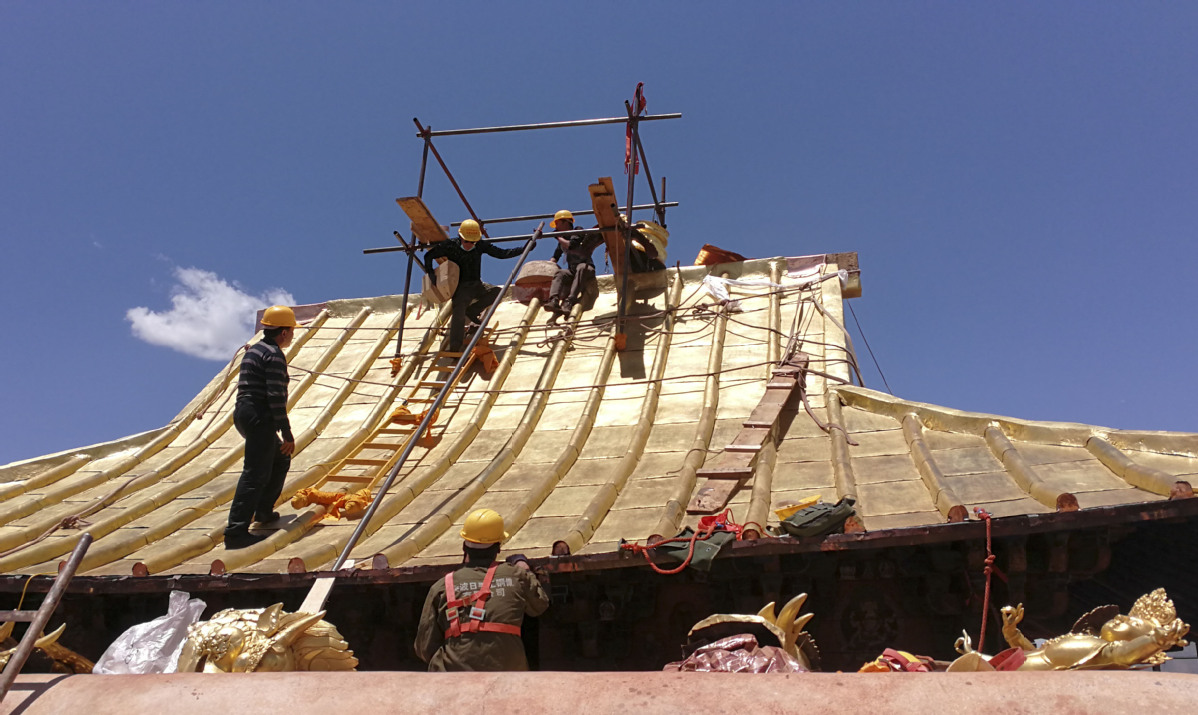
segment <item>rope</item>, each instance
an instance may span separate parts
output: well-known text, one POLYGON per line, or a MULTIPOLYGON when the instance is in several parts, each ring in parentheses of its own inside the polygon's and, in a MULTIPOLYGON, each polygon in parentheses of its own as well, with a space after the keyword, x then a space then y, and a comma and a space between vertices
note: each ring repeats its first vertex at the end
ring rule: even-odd
POLYGON ((994 569, 995 556, 992 551, 991 515, 985 510, 979 507, 974 507, 975 514, 984 521, 986 529, 986 548, 987 554, 984 564, 985 583, 980 634, 977 648, 977 652, 983 652, 986 634, 991 592, 991 575, 994 569))
MULTIPOLYGON (((191 414, 191 420, 198 420, 203 418, 204 414, 215 400, 220 393, 226 391, 227 385, 224 385, 220 392, 215 392, 191 414)), ((236 364, 238 355, 242 352, 248 349, 248 344, 242 344, 236 351, 222 372, 222 377, 220 381, 223 384, 227 376, 232 370, 234 364, 236 364)), ((218 412, 222 410, 228 399, 228 395, 217 410, 218 412)))
POLYGON ((854 319, 854 321, 872 359, 882 379, 888 393, 892 395, 894 394, 890 387, 886 378, 874 354, 866 336, 862 328, 851 304, 846 302, 854 319))
MULTIPOLYGON (((721 514, 702 517, 699 522, 699 528, 689 537, 674 537, 656 542, 650 546, 634 543, 621 543, 619 548, 643 555, 649 566, 657 573, 663 575, 673 575, 681 572, 692 562, 696 542, 700 540, 707 541, 717 530, 733 533, 737 540, 741 540, 748 524, 742 525, 735 523, 730 508, 721 514), (649 554, 650 551, 665 544, 689 541, 687 555, 680 565, 671 569, 664 569, 655 564, 649 554)), ((760 523, 748 522, 755 525, 760 529, 760 523)))
POLYGON ((108 505, 108 500, 116 496, 139 477, 132 476, 113 490, 99 499, 94 501, 85 508, 75 513, 65 516, 36 538, 0 553, 1 558, 17 553, 42 541, 60 529, 77 529, 92 525, 85 518, 108 505))

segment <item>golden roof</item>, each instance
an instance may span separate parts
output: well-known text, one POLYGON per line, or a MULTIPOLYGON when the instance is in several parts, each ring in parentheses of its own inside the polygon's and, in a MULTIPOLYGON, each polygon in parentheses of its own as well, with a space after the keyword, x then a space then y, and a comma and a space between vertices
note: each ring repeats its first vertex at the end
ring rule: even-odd
MULTIPOLYGON (((670 535, 699 518, 686 509, 706 478, 701 470, 746 449, 726 449, 750 423, 788 346, 806 355, 805 405, 790 401, 747 459, 751 474, 732 494, 728 504, 737 523, 776 524, 775 505, 816 494, 831 502, 847 494, 857 498, 857 527, 869 531, 930 526, 972 517, 975 506, 1001 517, 1147 503, 1184 495, 1198 468, 1198 434, 1119 431, 1077 424, 1035 422, 950 410, 848 385, 853 351, 843 331, 842 294, 860 290, 855 273, 836 275, 846 265, 855 270, 855 253, 681 268, 633 277, 638 293, 624 351, 614 341, 615 291, 611 276, 600 276, 597 303, 566 330, 548 325, 538 302, 504 301, 491 323, 498 366, 490 376, 471 371, 437 418, 429 445, 416 447, 352 555, 360 566, 379 568, 443 564, 460 560, 459 526, 468 512, 485 506, 501 513, 512 536, 504 550, 530 555, 612 553, 620 541, 670 535), (703 284, 707 276, 742 280, 728 287, 736 306, 719 303, 703 284)), ((96 538, 80 571, 81 575, 279 573, 328 569, 358 522, 325 518, 325 506, 281 507, 283 526, 261 545, 226 552, 220 540, 241 466, 243 441, 230 425, 237 364, 235 358, 168 426, 139 436, 0 466, 0 573, 53 573, 85 528, 96 538)), ((402 300, 392 296, 325 303, 287 352, 291 368, 290 417, 298 445, 283 497, 319 484, 352 452, 363 462, 385 461, 386 452, 357 451, 385 425, 400 399, 416 395, 445 311, 410 309, 402 341, 403 370, 390 377, 402 300)))

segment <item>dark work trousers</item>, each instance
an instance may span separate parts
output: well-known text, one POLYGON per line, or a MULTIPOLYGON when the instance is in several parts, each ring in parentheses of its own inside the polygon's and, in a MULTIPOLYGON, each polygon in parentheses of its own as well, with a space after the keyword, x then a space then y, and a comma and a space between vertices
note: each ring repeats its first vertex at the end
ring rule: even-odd
POLYGON ((561 269, 556 273, 551 285, 550 296, 550 306, 562 314, 568 314, 572 308, 581 298, 585 283, 589 276, 594 276, 595 267, 586 263, 578 263, 573 268, 561 269))
POLYGON ((235 406, 234 423, 237 430, 246 440, 243 471, 238 483, 230 508, 229 521, 224 535, 241 535, 247 533, 251 522, 256 517, 269 517, 273 512, 275 503, 280 496, 292 458, 280 452, 281 441, 278 436, 268 406, 239 401, 235 406))
POLYGON ((469 281, 459 283, 452 298, 452 314, 449 333, 448 350, 452 352, 460 352, 464 346, 465 320, 467 316, 476 323, 480 323, 482 315, 498 296, 501 288, 480 281, 469 281))

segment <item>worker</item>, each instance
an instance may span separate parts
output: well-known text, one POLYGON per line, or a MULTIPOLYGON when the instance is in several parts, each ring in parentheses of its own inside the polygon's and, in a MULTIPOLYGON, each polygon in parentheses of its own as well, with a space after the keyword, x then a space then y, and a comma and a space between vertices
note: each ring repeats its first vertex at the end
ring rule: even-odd
POLYGON ((550 600, 523 556, 514 556, 504 563, 495 562, 502 542, 507 539, 502 516, 491 509, 479 509, 468 515, 460 532, 463 542, 464 565, 432 586, 425 601, 415 641, 416 655, 429 664, 429 671, 490 671, 529 670, 521 636, 524 616, 536 617, 547 609, 550 600))
POLYGON ((498 248, 489 242, 481 241, 481 229, 477 220, 464 220, 459 228, 460 242, 448 241, 440 242, 425 253, 424 266, 432 284, 436 286, 435 259, 443 256, 458 265, 459 271, 459 280, 452 298, 452 313, 448 345, 449 352, 460 352, 463 346, 466 316, 475 324, 481 323, 481 315, 499 294, 501 288, 482 282, 481 277, 481 259, 483 254, 503 259, 517 257, 523 252, 523 247, 508 249, 498 248))
MULTIPOLYGON (((597 232, 566 237, 556 237, 558 245, 553 254, 553 260, 556 264, 564 252, 566 259, 566 267, 558 270, 551 285, 550 297, 545 307, 553 313, 548 322, 552 325, 556 323, 558 319, 569 314, 576 303, 580 301, 586 282, 595 275, 595 268, 591 254, 597 246, 603 243, 601 234, 597 232)), ((557 211, 551 224, 554 231, 569 231, 574 229, 574 219, 571 212, 565 209, 557 211)))
POLYGON ((247 349, 241 363, 234 414, 234 426, 245 439, 244 466, 232 500, 224 541, 225 549, 240 549, 262 541, 267 536, 248 533, 252 521, 267 524, 280 518, 274 507, 280 495, 296 444, 287 416, 288 372, 283 350, 291 345, 297 324, 293 309, 277 305, 266 309, 262 317, 263 339, 247 349))

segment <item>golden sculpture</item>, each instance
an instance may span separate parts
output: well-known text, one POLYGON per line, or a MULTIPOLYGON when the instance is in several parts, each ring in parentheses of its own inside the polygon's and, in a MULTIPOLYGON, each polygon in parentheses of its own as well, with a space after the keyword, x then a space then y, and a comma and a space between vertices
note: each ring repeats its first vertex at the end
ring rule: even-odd
POLYGON ((324 613, 285 613, 280 602, 265 609, 226 609, 215 614, 212 619, 191 625, 178 662, 178 672, 277 672, 300 671, 354 671, 358 662, 334 625, 323 620, 324 613))
MULTIPOLYGON (((1117 606, 1105 606, 1095 609, 1078 620, 1069 633, 1052 638, 1038 648, 1017 629, 1024 616, 1023 605, 1002 608, 1003 623, 1002 632, 1009 646, 1023 651, 1024 661, 1017 669, 1023 671, 1048 670, 1126 669, 1138 665, 1157 665, 1169 659, 1163 652, 1175 646, 1188 645, 1183 638, 1189 631, 1189 625, 1177 618, 1174 606, 1161 587, 1137 599, 1128 615, 1119 615, 1117 606)), ((989 658, 973 651, 967 637, 958 640, 958 650, 964 654, 963 658, 989 658)))
MULTIPOLYGON (((53 663, 54 672, 81 674, 91 673, 94 666, 93 662, 70 649, 61 645, 57 642, 65 629, 65 624, 50 633, 45 635, 35 641, 34 647, 44 653, 53 663)), ((8 622, 0 625, 0 642, 7 643, 11 638, 16 622, 8 622)), ((18 644, 0 651, 0 670, 7 666, 8 662, 19 646, 18 644)))
MULTIPOLYGON (((793 598, 775 615, 775 602, 770 602, 755 615, 735 614, 716 614, 708 617, 695 624, 688 634, 688 641, 706 640, 713 641, 723 637, 744 632, 760 634, 764 631, 776 638, 779 646, 788 654, 796 658, 809 670, 818 670, 819 654, 812 636, 803 629, 815 615, 810 613, 798 615, 808 596, 805 592, 793 598)), ((769 645, 768 641, 763 641, 760 645, 769 645)))

